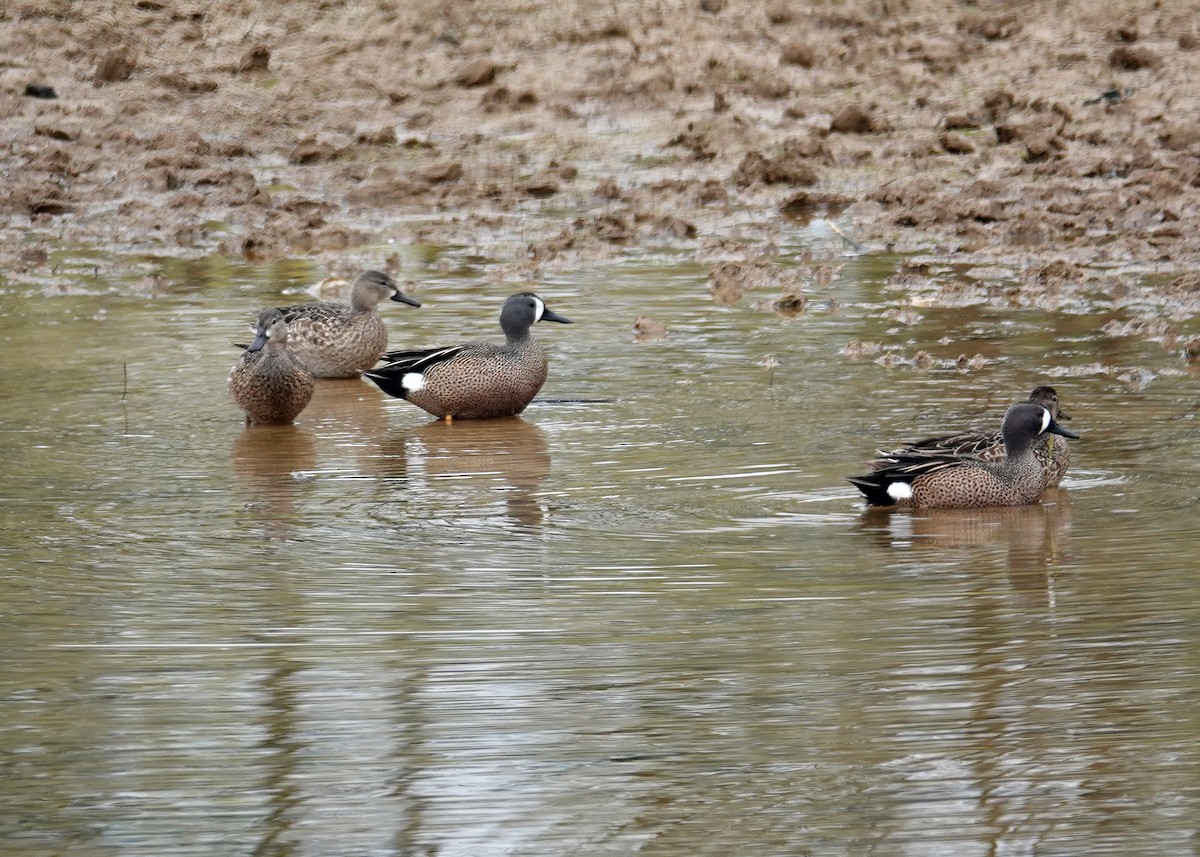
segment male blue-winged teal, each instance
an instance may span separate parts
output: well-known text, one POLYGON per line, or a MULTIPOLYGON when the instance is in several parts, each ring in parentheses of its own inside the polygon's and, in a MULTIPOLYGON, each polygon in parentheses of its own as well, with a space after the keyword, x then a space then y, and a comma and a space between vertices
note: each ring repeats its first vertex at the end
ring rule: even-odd
MULTIPOLYGON (((1001 432, 997 430, 975 430, 930 437, 903 447, 892 453, 944 453, 974 457, 989 462, 1002 462, 1007 455, 1001 432)), ((1057 440, 1052 433, 1043 433, 1033 440, 1033 452, 1047 475, 1047 489, 1059 485, 1071 462, 1071 452, 1069 443, 1057 440)), ((1028 401, 1042 406, 1049 410, 1054 421, 1071 420, 1070 416, 1060 410, 1058 394, 1052 386, 1044 385, 1033 388, 1028 401)))
POLYGON ((1046 486, 1046 474, 1033 449, 1033 440, 1048 432, 1072 439, 1079 435, 1059 425, 1045 406, 1024 401, 1009 407, 1002 424, 1001 432, 1007 455, 1002 462, 987 462, 974 457, 934 452, 901 452, 890 454, 874 464, 874 473, 848 479, 864 494, 868 505, 923 507, 977 507, 1023 505, 1036 502, 1046 486))
POLYGON ((246 423, 288 423, 293 421, 308 404, 312 396, 315 384, 313 375, 302 361, 289 350, 289 326, 279 308, 267 308, 260 312, 256 327, 256 337, 232 367, 228 381, 229 390, 236 403, 244 410, 246 423))
POLYGON ((540 321, 571 323, 569 319, 551 311, 536 294, 519 292, 505 300, 500 315, 500 324, 506 336, 505 345, 475 342, 442 348, 391 352, 383 356, 388 365, 362 372, 390 396, 406 399, 436 417, 469 419, 511 416, 521 413, 541 388, 547 377, 548 361, 545 351, 530 334, 531 326, 540 321))
POLYGON ((338 302, 322 301, 279 308, 288 324, 290 348, 308 367, 314 376, 321 378, 340 378, 355 377, 359 371, 375 365, 387 348, 388 334, 376 307, 386 298, 420 308, 420 301, 401 293, 393 280, 381 271, 367 271, 359 276, 353 286, 349 305, 338 302))

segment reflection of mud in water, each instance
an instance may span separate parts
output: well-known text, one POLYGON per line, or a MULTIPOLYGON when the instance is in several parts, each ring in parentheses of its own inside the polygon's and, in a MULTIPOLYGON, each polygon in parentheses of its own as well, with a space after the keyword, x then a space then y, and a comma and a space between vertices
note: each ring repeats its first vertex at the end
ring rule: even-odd
POLYGON ((1051 570, 1062 563, 1067 546, 1071 519, 1069 496, 1064 489, 1051 489, 1043 494, 1042 502, 1035 505, 973 509, 870 510, 864 515, 863 528, 874 533, 879 544, 890 549, 931 550, 939 551, 958 548, 1000 548, 1004 550, 1004 564, 1010 583, 1015 590, 1052 599, 1051 570))
POLYGON ((231 463, 238 480, 252 496, 245 509, 264 523, 264 536, 270 540, 283 541, 288 539, 295 519, 294 496, 298 483, 295 473, 314 469, 316 458, 313 438, 308 430, 294 425, 253 425, 247 427, 234 441, 231 451, 231 463))
POLYGON ((386 474, 405 480, 411 490, 420 485, 444 498, 441 505, 450 509, 458 499, 458 506, 477 512, 498 492, 502 492, 506 518, 522 526, 537 527, 542 524, 545 514, 540 495, 541 484, 550 471, 551 460, 543 430, 519 417, 486 420, 427 423, 397 435, 384 442, 386 474))

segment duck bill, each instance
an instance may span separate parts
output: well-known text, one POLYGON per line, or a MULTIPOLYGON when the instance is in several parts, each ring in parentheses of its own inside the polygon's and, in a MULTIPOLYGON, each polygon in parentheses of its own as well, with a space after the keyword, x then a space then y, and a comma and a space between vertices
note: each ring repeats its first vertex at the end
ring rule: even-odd
POLYGON ((420 308, 422 305, 420 301, 398 291, 392 295, 390 299, 397 302, 403 303, 416 308, 420 308))
POLYGON ((539 321, 549 321, 567 324, 574 323, 568 318, 556 313, 546 307, 539 321))
POLYGON ((247 352, 260 352, 268 339, 269 338, 265 330, 258 330, 258 336, 254 337, 254 341, 249 344, 246 347, 247 352))
POLYGON ((1060 425, 1057 421, 1052 419, 1049 425, 1046 429, 1046 433, 1053 433, 1071 439, 1079 439, 1080 435, 1077 433, 1060 425))

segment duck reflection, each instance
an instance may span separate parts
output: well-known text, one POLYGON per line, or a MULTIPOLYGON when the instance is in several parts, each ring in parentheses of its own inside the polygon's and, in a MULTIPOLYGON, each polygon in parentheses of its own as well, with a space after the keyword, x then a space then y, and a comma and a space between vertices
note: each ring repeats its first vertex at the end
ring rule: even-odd
POLYGON ((1048 572, 1062 562, 1069 541, 1067 536, 1071 522, 1071 510, 1068 492, 1062 489, 1051 489, 1043 493, 1041 502, 1033 505, 968 509, 870 510, 863 515, 862 528, 873 535, 879 545, 890 549, 905 548, 913 550, 939 551, 957 548, 1003 548, 1004 565, 1014 589, 1046 596, 1053 585, 1048 572))
POLYGON ((480 496, 494 497, 496 491, 503 494, 506 518, 521 526, 537 528, 543 523, 545 512, 540 494, 541 484, 549 473, 551 461, 545 434, 541 429, 519 417, 482 420, 438 421, 423 424, 384 441, 381 464, 386 475, 402 480, 410 491, 421 485, 443 497, 453 492, 479 512, 480 504, 473 501, 480 496))
POLYGON ((238 479, 254 497, 247 505, 246 509, 263 522, 266 539, 274 541, 287 541, 295 519, 294 496, 298 482, 295 473, 314 469, 316 458, 314 439, 309 431, 296 425, 249 425, 234 441, 231 451, 231 464, 238 479))

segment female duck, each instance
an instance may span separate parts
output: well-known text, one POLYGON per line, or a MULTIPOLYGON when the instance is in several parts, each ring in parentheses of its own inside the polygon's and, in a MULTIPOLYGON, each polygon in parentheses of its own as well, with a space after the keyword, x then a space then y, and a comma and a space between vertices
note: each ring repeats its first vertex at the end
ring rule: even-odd
POLYGON ((289 329, 282 312, 276 308, 268 308, 261 311, 258 318, 255 338, 231 369, 228 385, 232 397, 245 413, 245 423, 291 423, 310 402, 315 383, 312 373, 288 348, 289 329))
POLYGON ((388 365, 362 373, 390 396, 405 399, 439 418, 475 419, 517 415, 521 413, 541 388, 547 377, 548 361, 545 351, 530 334, 531 326, 540 321, 571 323, 569 319, 551 311, 536 294, 518 293, 506 299, 500 314, 500 324, 506 336, 505 344, 474 342, 443 348, 391 352, 383 356, 388 365))
MULTIPOLYGON (((901 448, 896 453, 945 453, 975 457, 984 461, 997 462, 1005 460, 1006 450, 1000 430, 985 431, 965 431, 946 435, 931 437, 901 448)), ((1052 433, 1043 433, 1033 441, 1033 452, 1045 471, 1047 479, 1046 487, 1051 488, 1059 485, 1071 462, 1070 445, 1063 441, 1057 440, 1052 433)), ((1055 421, 1070 420, 1069 416, 1060 410, 1058 395, 1052 386, 1043 385, 1034 388, 1028 401, 1046 407, 1055 421)))
POLYGON ((1001 432, 1007 455, 1002 462, 986 462, 981 459, 949 453, 898 451, 874 463, 876 469, 868 475, 848 479, 865 495, 867 505, 962 508, 1035 504, 1046 485, 1046 474, 1033 449, 1033 441, 1047 432, 1073 439, 1079 435, 1059 425, 1045 406, 1024 401, 1009 408, 1002 423, 1001 432))
POLYGON ((349 304, 325 301, 279 308, 288 324, 290 347, 317 378, 342 378, 355 377, 359 371, 375 365, 387 347, 388 333, 376 308, 383 300, 388 299, 417 307, 421 306, 419 301, 401 293, 393 280, 381 271, 367 271, 358 277, 353 287, 349 304))

